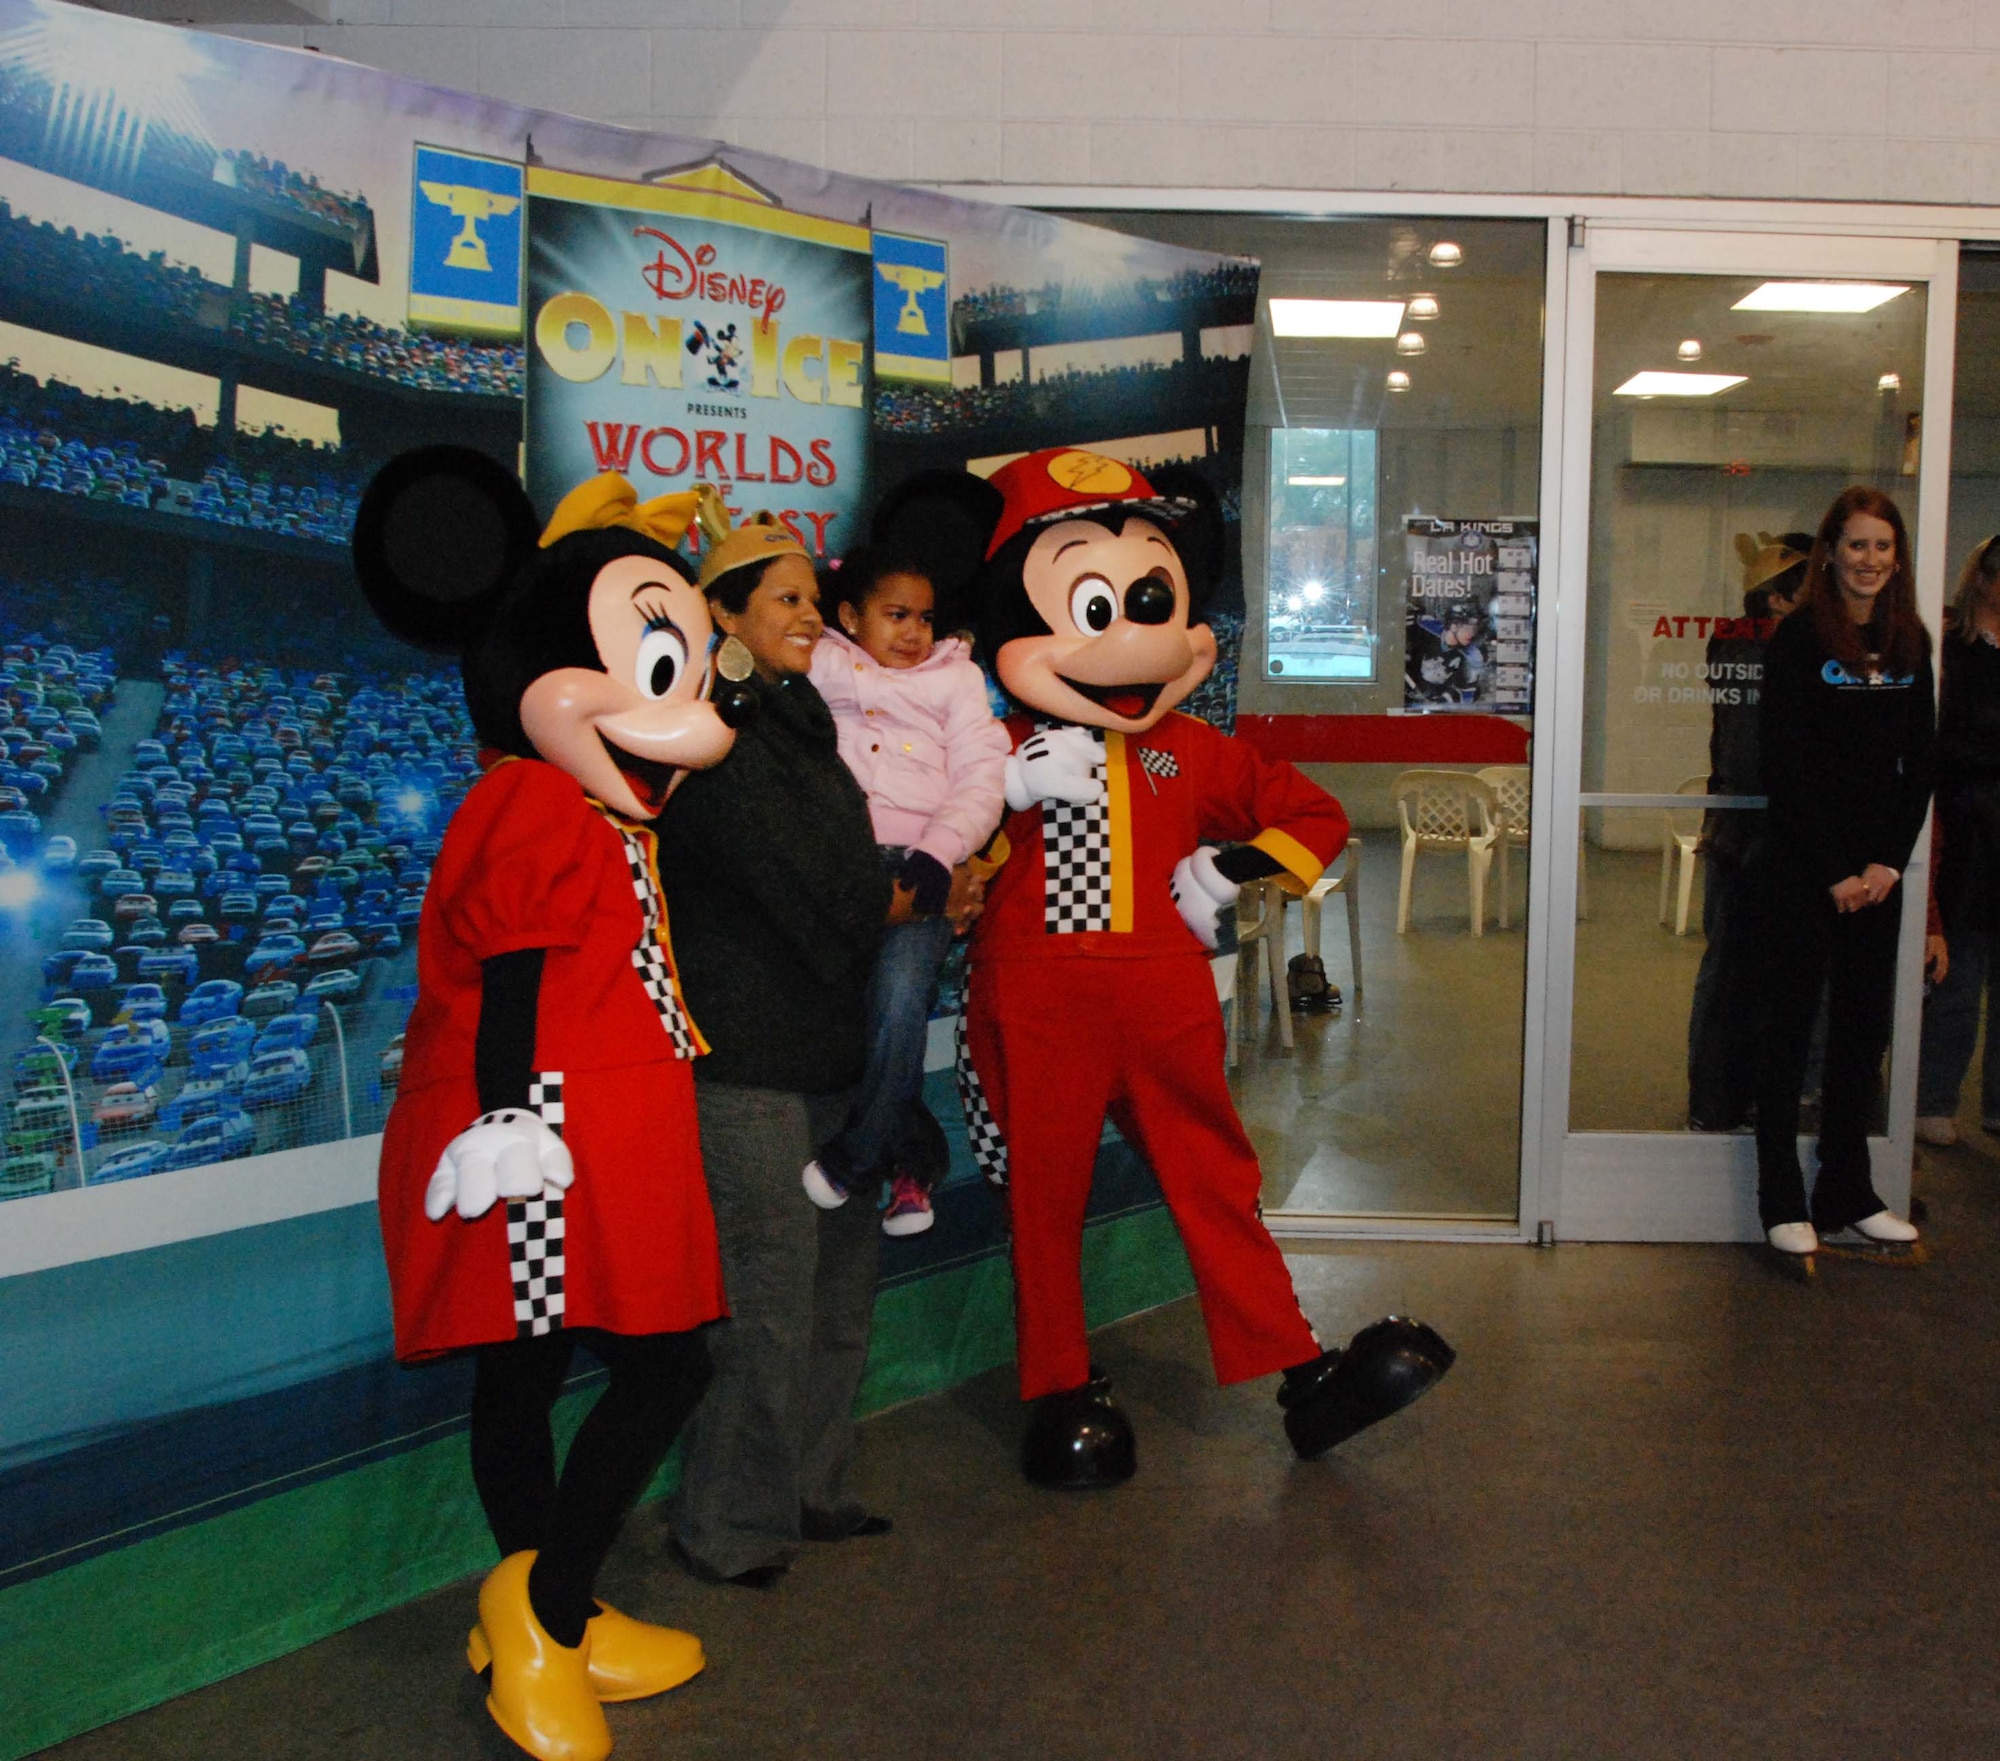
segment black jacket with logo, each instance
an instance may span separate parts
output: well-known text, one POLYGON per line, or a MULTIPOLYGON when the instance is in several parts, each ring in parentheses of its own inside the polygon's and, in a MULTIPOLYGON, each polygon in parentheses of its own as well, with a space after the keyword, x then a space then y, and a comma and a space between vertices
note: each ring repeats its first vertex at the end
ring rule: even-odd
POLYGON ((1764 651, 1761 739, 1772 857, 1799 877, 1828 888, 1878 862, 1900 872, 1906 867, 1932 795, 1936 740, 1934 684, 1928 655, 1910 675, 1888 676, 1879 669, 1850 669, 1826 653, 1808 607, 1782 621, 1764 651))

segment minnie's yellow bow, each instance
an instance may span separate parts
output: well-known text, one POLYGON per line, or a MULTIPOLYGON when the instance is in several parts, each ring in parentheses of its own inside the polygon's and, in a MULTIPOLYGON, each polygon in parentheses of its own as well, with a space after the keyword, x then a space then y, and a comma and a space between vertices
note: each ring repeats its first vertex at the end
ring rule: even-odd
POLYGON ((616 527, 632 529, 672 549, 678 546, 701 510, 705 496, 715 495, 706 485, 640 503, 633 487, 620 473, 607 472, 579 485, 562 499, 540 537, 540 546, 546 549, 565 536, 584 531, 616 527))

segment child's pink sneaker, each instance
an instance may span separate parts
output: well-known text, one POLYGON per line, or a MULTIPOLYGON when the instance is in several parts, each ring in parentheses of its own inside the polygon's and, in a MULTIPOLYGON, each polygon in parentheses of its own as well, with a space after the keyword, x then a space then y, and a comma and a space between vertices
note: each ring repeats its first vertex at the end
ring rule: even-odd
POLYGON ((890 1200, 883 1215, 882 1228, 884 1233, 893 1237, 914 1235, 929 1230, 935 1221, 929 1193, 911 1176, 898 1174, 892 1182, 890 1200))

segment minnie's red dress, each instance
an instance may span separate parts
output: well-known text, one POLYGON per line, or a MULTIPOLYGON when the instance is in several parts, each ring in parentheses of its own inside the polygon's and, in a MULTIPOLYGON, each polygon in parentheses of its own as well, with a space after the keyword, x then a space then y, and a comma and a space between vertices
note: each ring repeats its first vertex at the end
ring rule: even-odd
POLYGON ((651 830, 608 813, 565 772, 540 760, 505 760, 476 783, 450 822, 426 898, 418 938, 419 995, 406 1030, 403 1082, 386 1127, 380 1169, 380 1212, 394 1308, 396 1355, 405 1361, 569 1326, 636 1335, 687 1330, 726 1314, 717 1238, 700 1159, 690 1058, 706 1048, 685 1012, 674 973, 651 830), (485 959, 545 948, 529 1105, 561 1133, 573 1158, 575 1182, 559 1199, 500 1202, 477 1220, 425 1217, 424 1191, 445 1146, 482 1114, 473 1065, 485 959))

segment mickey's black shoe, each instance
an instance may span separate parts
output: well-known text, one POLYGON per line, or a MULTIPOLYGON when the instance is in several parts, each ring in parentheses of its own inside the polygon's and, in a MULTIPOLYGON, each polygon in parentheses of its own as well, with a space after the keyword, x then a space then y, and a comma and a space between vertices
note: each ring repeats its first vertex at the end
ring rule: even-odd
POLYGON ((1315 1459, 1349 1438, 1414 1403, 1450 1370, 1457 1354, 1428 1324, 1392 1316, 1361 1330, 1343 1351, 1335 1350, 1287 1371, 1276 1398, 1284 1412, 1284 1428, 1295 1451, 1303 1460, 1315 1459))
POLYGON ((1022 1472, 1030 1483, 1051 1488, 1086 1489, 1115 1486, 1129 1480, 1136 1471, 1136 1441, 1130 1422, 1112 1400, 1109 1379, 1093 1370, 1092 1380, 1078 1388, 1044 1396, 1033 1402, 1022 1447, 1022 1472))

